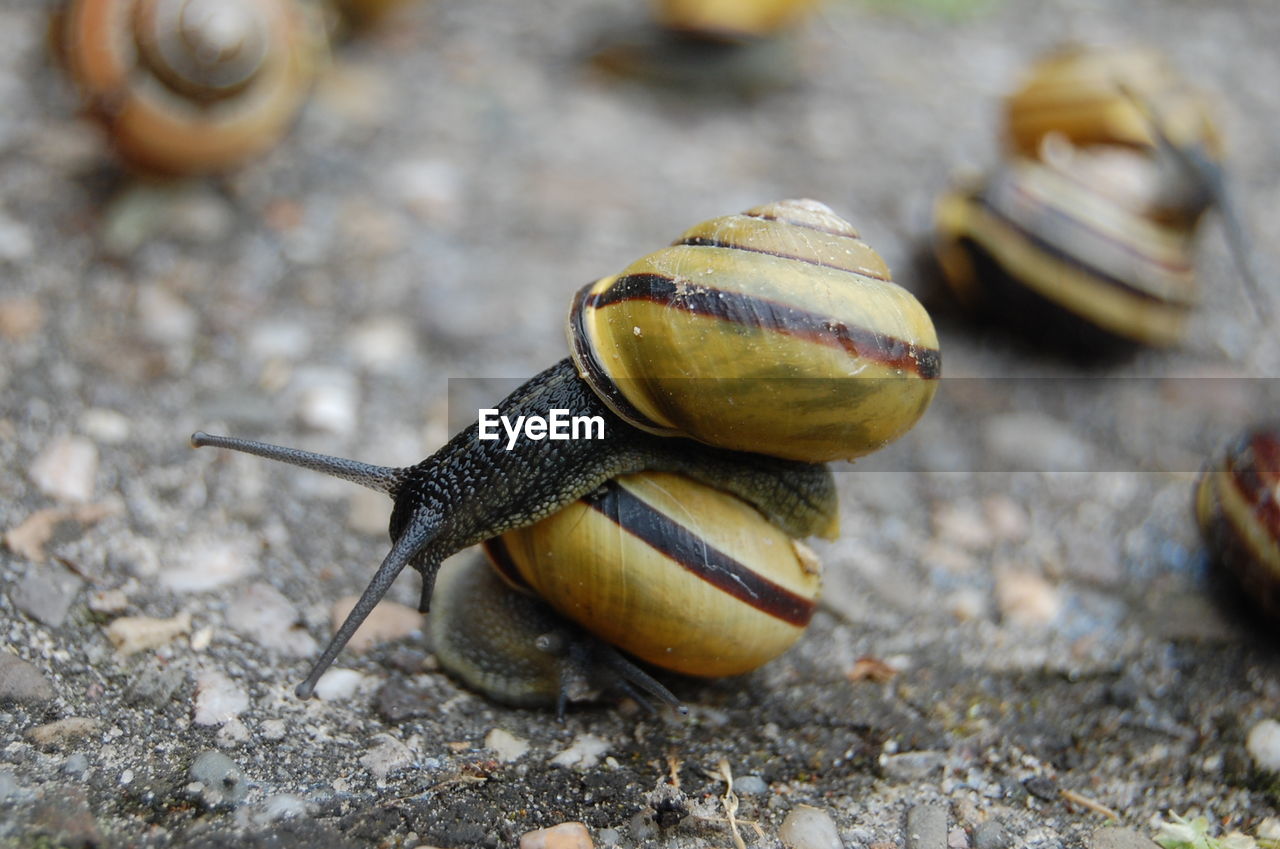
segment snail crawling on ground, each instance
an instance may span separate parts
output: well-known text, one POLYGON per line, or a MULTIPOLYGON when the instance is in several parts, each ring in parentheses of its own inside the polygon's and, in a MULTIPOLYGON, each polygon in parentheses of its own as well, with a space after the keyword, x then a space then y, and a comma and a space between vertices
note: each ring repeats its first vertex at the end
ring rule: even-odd
POLYGON ((1192 254, 1195 227, 1206 207, 1216 205, 1222 212, 1235 253, 1254 298, 1260 299, 1248 261, 1248 250, 1228 196, 1221 162, 1222 144, 1204 97, 1185 83, 1156 51, 1140 48, 1067 48, 1051 53, 1034 66, 1020 88, 1005 100, 1007 159, 988 176, 962 182, 940 198, 935 207, 935 249, 946 283, 965 304, 1004 322, 1026 325, 1029 313, 1040 318, 1035 331, 1084 350, 1113 348, 1117 342, 1164 346, 1181 341, 1187 317, 1198 301, 1192 254))
POLYGON ((1195 487, 1195 514, 1201 530, 1217 562, 1232 573, 1252 603, 1274 620, 1280 621, 1280 422, 1254 428, 1240 435, 1207 465, 1195 487))
POLYGON ((167 174, 201 174, 229 169, 271 147, 287 132, 308 91, 325 42, 306 8, 296 0, 71 0, 55 16, 51 29, 56 49, 82 96, 88 113, 106 128, 117 151, 128 163, 143 170, 167 174))
MULTIPOLYGON (((546 421, 558 411, 601 420, 600 439, 525 438, 508 451, 502 441, 484 438, 479 421, 415 467, 388 468, 240 439, 194 434, 192 444, 230 448, 325 472, 392 495, 390 553, 297 692, 304 698, 403 568, 410 564, 423 574, 421 609, 427 610, 441 560, 466 547, 531 525, 600 490, 636 491, 622 476, 641 471, 675 473, 743 500, 790 538, 836 533, 835 487, 825 461, 861 456, 902 435, 922 416, 936 389, 941 363, 932 322, 913 296, 892 282, 883 262, 848 223, 814 201, 783 201, 699 224, 667 247, 578 292, 567 323, 572 355, 523 384, 496 407, 506 422, 546 421)), ((509 536, 501 542, 515 562, 567 557, 559 542, 543 552, 535 537, 509 536)), ((730 574, 735 593, 760 594, 746 574, 730 574)), ((694 494, 677 495, 673 509, 693 512, 694 494)), ((807 592, 779 577, 767 578, 798 597, 807 592)), ((548 598, 569 616, 576 603, 548 598)), ((769 528, 751 531, 758 548, 769 528)), ((520 567, 523 583, 544 589, 520 567)))

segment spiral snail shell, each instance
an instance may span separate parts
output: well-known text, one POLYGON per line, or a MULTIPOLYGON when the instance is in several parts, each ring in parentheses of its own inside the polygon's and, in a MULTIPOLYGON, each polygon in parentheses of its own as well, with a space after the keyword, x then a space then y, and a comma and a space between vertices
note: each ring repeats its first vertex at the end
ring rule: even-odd
POLYGON ((286 133, 308 90, 323 43, 306 10, 295 0, 71 0, 55 22, 55 37, 60 54, 91 115, 106 127, 116 149, 130 164, 146 170, 175 174, 207 173, 228 169, 274 145, 286 133))
POLYGON ((497 414, 512 421, 561 409, 602 420, 604 438, 575 440, 527 439, 511 450, 481 438, 479 422, 458 434, 436 453, 411 468, 383 467, 245 440, 195 433, 192 444, 224 447, 326 472, 386 493, 394 499, 389 529, 394 544, 364 593, 297 691, 304 697, 403 568, 411 564, 424 575, 420 608, 427 610, 440 561, 456 551, 548 517, 617 476, 646 470, 674 472, 740 497, 793 538, 835 533, 836 498, 829 469, 806 458, 858 457, 903 432, 920 417, 935 389, 940 363, 933 326, 920 304, 873 269, 880 266, 844 221, 813 201, 783 201, 695 228, 674 245, 641 261, 576 303, 570 327, 587 326, 588 338, 571 342, 583 368, 568 358, 538 374, 497 405, 497 414), (661 436, 630 424, 616 413, 636 407, 652 422, 705 421, 717 409, 718 423, 684 436, 661 436), (665 339, 662 345, 640 345, 640 355, 619 372, 607 341, 612 336, 665 339), (662 304, 666 319, 645 311, 642 326, 611 310, 617 305, 647 309, 662 304), (796 423, 797 414, 815 414, 823 424, 816 435, 796 423), (700 384, 703 391, 683 395, 669 380, 700 384), (782 424, 773 430, 758 424, 772 413, 782 424), (619 383, 602 388, 599 377, 617 373, 619 383), (697 408, 691 416, 674 409, 680 400, 697 408), (629 384, 646 385, 645 395, 628 394, 629 384), (874 305, 864 309, 849 308, 861 297, 874 305), (806 345, 815 367, 795 349, 806 345), (712 369, 696 364, 704 356, 713 361, 712 369), (658 377, 650 381, 641 368, 652 368, 658 377), (694 333, 691 343, 671 337, 694 333), (665 358, 689 360, 673 366, 665 358), (834 417, 828 406, 843 405, 834 417), (766 442, 771 431, 781 442, 766 442))
POLYGON ((1235 439, 1206 466, 1197 483, 1195 494, 1195 512, 1199 526, 1217 561, 1234 576, 1252 602, 1274 620, 1280 620, 1280 424, 1252 428, 1235 439))

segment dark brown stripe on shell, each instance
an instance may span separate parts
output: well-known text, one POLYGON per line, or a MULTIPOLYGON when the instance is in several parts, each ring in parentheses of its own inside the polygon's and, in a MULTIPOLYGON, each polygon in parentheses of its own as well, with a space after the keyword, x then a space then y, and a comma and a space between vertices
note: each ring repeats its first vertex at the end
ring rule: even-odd
POLYGON ((526 591, 533 592, 528 583, 520 573, 505 540, 501 537, 494 537, 484 541, 482 545, 492 565, 509 583, 526 591))
POLYGON ((676 564, 725 593, 770 616, 798 627, 806 626, 815 610, 815 602, 797 594, 753 571, 745 565, 710 545, 691 529, 680 524, 634 495, 613 479, 604 484, 604 492, 584 500, 588 505, 625 531, 661 553, 676 564))
POLYGON ((589 296, 587 307, 601 308, 628 300, 644 300, 695 314, 708 316, 749 327, 756 327, 821 344, 840 347, 854 357, 863 358, 931 380, 940 377, 940 355, 936 349, 915 345, 885 334, 832 321, 829 317, 765 299, 706 287, 678 287, 673 278, 655 274, 634 274, 620 277, 604 292, 589 296))
POLYGON ((890 282, 890 277, 874 274, 864 270, 852 270, 845 266, 819 261, 813 258, 785 252, 752 247, 737 243, 713 239, 709 237, 695 236, 673 243, 677 246, 695 246, 727 249, 767 255, 855 274, 884 282, 890 282))
POLYGON ((1232 482, 1250 506, 1253 515, 1273 540, 1280 544, 1280 496, 1276 489, 1280 483, 1280 435, 1263 431, 1254 433, 1246 437, 1229 453, 1227 467, 1232 482))
POLYGON ((627 399, 616 384, 603 369, 591 350, 587 330, 584 323, 588 309, 597 303, 597 296, 592 295, 593 284, 581 288, 575 297, 570 313, 573 330, 571 337, 575 363, 586 372, 586 381, 597 394, 623 419, 639 427, 666 432, 671 430, 654 422, 627 399))

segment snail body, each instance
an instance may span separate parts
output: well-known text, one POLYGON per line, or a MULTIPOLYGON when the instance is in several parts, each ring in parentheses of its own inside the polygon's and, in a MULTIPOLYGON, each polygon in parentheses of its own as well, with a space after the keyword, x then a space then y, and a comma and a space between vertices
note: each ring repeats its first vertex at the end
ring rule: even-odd
MULTIPOLYGON (((623 386, 606 403, 572 360, 565 359, 530 380, 498 404, 498 413, 511 421, 559 409, 604 420, 604 439, 523 441, 514 451, 480 438, 475 423, 418 465, 402 468, 382 467, 244 440, 195 434, 193 444, 230 448, 330 473, 389 494, 394 500, 389 526, 393 546, 364 593, 297 692, 304 697, 403 568, 411 564, 423 574, 421 609, 429 608, 434 576, 442 560, 458 550, 548 517, 615 477, 644 470, 674 472, 742 498, 791 537, 835 534, 835 486, 825 465, 792 458, 788 444, 761 446, 752 452, 736 451, 681 436, 661 436, 629 425, 609 407, 627 397, 623 386)), ((720 263, 715 257, 726 251, 775 263, 783 253, 792 285, 811 288, 812 309, 802 316, 805 335, 832 340, 823 345, 852 351, 853 358, 822 379, 807 373, 752 374, 752 395, 740 396, 736 390, 698 393, 691 402, 721 411, 720 433, 733 434, 749 416, 744 404, 771 404, 786 416, 793 383, 824 382, 831 404, 857 397, 876 413, 868 421, 859 406, 846 409, 844 415, 862 426, 834 430, 827 456, 856 456, 878 447, 894 427, 871 427, 882 409, 896 410, 913 423, 923 410, 918 384, 933 384, 939 372, 936 338, 924 310, 907 295, 899 308, 915 316, 901 337, 881 326, 849 326, 837 314, 815 325, 810 316, 833 301, 832 287, 866 288, 872 298, 891 284, 845 270, 833 279, 821 253, 809 255, 803 249, 829 228, 815 225, 836 216, 815 202, 781 202, 752 210, 745 215, 767 221, 800 222, 813 237, 783 239, 770 254, 760 240, 740 243, 727 236, 715 244, 692 245, 708 265, 722 272, 689 280, 690 266, 670 265, 645 275, 657 288, 623 288, 616 298, 646 301, 665 298, 672 313, 689 312, 699 293, 719 292, 718 301, 756 305, 750 297, 734 298, 723 276, 740 273, 734 263, 720 263), (895 352, 896 379, 868 380, 864 393, 842 394, 830 387, 860 380, 860 366, 884 362, 887 351, 895 352), (876 398, 906 392, 908 404, 880 406, 876 398), (775 384, 774 394, 759 394, 768 382, 775 384)), ((734 309, 717 317, 716 332, 749 340, 749 348, 770 343, 758 330, 776 328, 788 346, 794 327, 774 319, 802 314, 786 305, 776 309, 734 309)), ((715 431, 694 435, 708 443, 718 441, 715 431)), ((660 335, 665 329, 658 323, 640 331, 660 335)), ((644 375, 629 372, 622 382, 640 381, 644 375)), ((618 325, 615 331, 634 335, 634 327, 618 325)), ((841 235, 856 254, 856 238, 841 235)), ((757 352, 748 369, 763 360, 757 352)))
POLYGON ((1274 620, 1280 620, 1280 424, 1254 428, 1239 436, 1206 466, 1196 485, 1194 506, 1198 524, 1218 563, 1231 573, 1253 603, 1274 620))
POLYGON ((55 40, 61 57, 84 100, 88 113, 105 126, 120 156, 140 169, 167 174, 207 173, 228 169, 274 145, 286 133, 308 90, 323 43, 304 8, 295 0, 71 0, 55 22, 55 40))

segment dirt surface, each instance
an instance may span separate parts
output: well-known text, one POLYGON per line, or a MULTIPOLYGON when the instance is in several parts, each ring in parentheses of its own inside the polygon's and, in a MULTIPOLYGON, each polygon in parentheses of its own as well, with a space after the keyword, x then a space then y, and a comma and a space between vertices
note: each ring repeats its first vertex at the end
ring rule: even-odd
MULTIPOLYGON (((44 54, 42 5, 8 1, 0 11, 0 529, 13 531, 44 509, 48 540, 1 550, 0 843, 93 846, 514 846, 525 831, 573 819, 587 823, 598 845, 732 846, 719 763, 727 762, 742 791, 736 817, 749 845, 776 846, 786 816, 812 805, 831 817, 845 846, 1102 846, 1103 806, 1139 833, 1170 809, 1252 832, 1278 805, 1275 779, 1258 771, 1244 743, 1251 728, 1280 716, 1280 666, 1273 632, 1217 587, 1189 514, 1191 483, 1204 456, 1245 424, 1277 414, 1280 337, 1249 307, 1216 218, 1205 221, 1197 257, 1205 296, 1183 347, 1081 366, 970 326, 935 297, 914 258, 928 231, 928 207, 953 170, 995 161, 997 100, 1033 55, 1065 38, 1155 43, 1215 98, 1240 201, 1268 287, 1280 255, 1280 15, 1270 0, 998 3, 962 19, 834 1, 804 35, 805 82, 793 90, 749 98, 687 94, 611 79, 581 62, 603 31, 643 16, 638 4, 619 2, 434 2, 416 5, 390 27, 339 47, 292 135, 269 155, 225 179, 154 185, 119 171, 44 54), (385 550, 385 510, 347 484, 186 443, 192 430, 226 431, 393 465, 416 462, 448 438, 450 378, 526 377, 565 355, 562 318, 574 289, 665 243, 695 221, 794 195, 820 198, 859 226, 904 283, 935 309, 948 381, 910 440, 839 474, 844 537, 819 547, 827 572, 826 607, 790 654, 737 680, 672 682, 689 716, 578 707, 561 724, 544 712, 503 708, 453 683, 412 637, 339 659, 354 675, 322 701, 292 697, 340 596, 358 592, 385 550), (887 682, 849 676, 867 656, 898 670, 887 682), (154 642, 128 655, 111 641, 150 636, 154 642), (528 743, 517 758, 495 729, 528 743)), ((403 575, 391 595, 414 605, 418 579, 403 575)))

